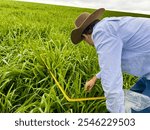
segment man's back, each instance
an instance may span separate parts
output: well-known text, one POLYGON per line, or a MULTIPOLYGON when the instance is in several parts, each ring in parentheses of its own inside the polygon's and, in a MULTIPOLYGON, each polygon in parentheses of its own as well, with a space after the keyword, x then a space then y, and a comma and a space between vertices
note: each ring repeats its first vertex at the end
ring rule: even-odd
MULTIPOLYGON (((93 37, 98 31, 105 32, 103 35, 108 35, 104 37, 107 38, 113 37, 121 40, 122 43, 123 44, 122 49, 122 54, 121 59, 122 59, 121 63, 122 67, 122 70, 133 75, 141 77, 141 76, 145 76, 148 78, 150 78, 150 74, 149 76, 150 70, 150 19, 146 18, 126 17, 113 17, 109 18, 105 18, 94 27, 93 37)), ((99 44, 101 43, 97 43, 95 44, 99 44)), ((122 44, 121 43, 117 43, 120 44, 122 44)))

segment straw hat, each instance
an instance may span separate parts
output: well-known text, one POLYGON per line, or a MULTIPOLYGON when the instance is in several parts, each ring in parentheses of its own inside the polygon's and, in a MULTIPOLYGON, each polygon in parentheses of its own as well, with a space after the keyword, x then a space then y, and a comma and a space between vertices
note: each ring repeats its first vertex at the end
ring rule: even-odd
POLYGON ((72 30, 71 35, 71 39, 74 44, 76 44, 82 41, 82 36, 81 36, 84 30, 94 21, 101 18, 105 10, 104 8, 99 8, 101 9, 98 9, 94 12, 92 14, 85 12, 78 16, 78 17, 75 22, 75 26, 76 26, 74 30, 72 30))

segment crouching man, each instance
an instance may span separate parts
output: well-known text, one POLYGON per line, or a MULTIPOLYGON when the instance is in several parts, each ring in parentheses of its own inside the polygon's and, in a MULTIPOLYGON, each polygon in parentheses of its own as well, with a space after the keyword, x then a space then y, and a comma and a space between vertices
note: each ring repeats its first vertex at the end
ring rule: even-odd
MULTIPOLYGON (((95 83, 97 79, 101 79, 102 85, 106 99, 106 105, 109 112, 116 113, 124 113, 125 111, 124 101, 123 80, 122 71, 138 77, 140 78, 138 82, 130 89, 133 91, 138 92, 148 96, 150 96, 150 18, 130 17, 116 17, 102 18, 103 12, 104 14, 105 9, 101 8, 91 14, 87 13, 83 13, 76 19, 75 24, 75 29, 71 33, 71 39, 74 44, 77 44, 83 40, 87 42, 90 45, 94 46, 98 55, 99 66, 101 71, 93 77, 86 83, 85 87, 87 91, 91 90, 95 83)), ((141 112, 150 112, 149 108, 141 112)))

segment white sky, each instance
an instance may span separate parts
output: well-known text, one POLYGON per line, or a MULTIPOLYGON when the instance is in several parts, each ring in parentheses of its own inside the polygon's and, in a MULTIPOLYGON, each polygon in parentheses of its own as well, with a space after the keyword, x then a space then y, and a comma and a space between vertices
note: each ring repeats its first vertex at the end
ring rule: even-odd
POLYGON ((53 4, 59 5, 72 6, 79 7, 90 8, 97 9, 102 7, 109 10, 123 11, 130 12, 141 13, 146 14, 150 14, 150 0, 17 0, 20 1, 36 2, 40 3, 53 4))

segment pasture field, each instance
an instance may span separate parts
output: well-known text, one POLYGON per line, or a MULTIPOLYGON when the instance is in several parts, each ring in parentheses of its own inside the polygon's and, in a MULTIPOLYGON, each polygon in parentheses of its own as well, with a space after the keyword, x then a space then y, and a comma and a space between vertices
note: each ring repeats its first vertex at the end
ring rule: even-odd
MULTIPOLYGON (((33 3, 19 2, 14 1, 0 0, 0 112, 9 113, 55 113, 60 112, 78 113, 76 112, 94 113, 98 112, 101 113, 106 112, 105 100, 86 101, 78 102, 68 102, 59 89, 50 75, 44 63, 44 61, 55 76, 70 98, 91 97, 104 95, 100 82, 99 80, 93 89, 90 93, 84 91, 84 83, 99 71, 97 56, 94 48, 83 42, 78 45, 73 45, 70 40, 70 33, 74 26, 74 21, 79 14, 83 12, 92 12, 95 10, 90 9, 70 7, 50 5, 33 3)), ((146 15, 135 14, 120 12, 115 12, 106 10, 104 17, 117 16, 133 16, 150 17, 150 16, 146 15)), ((132 85, 133 85, 138 78, 125 74, 124 75, 124 88, 128 89, 132 85)))

